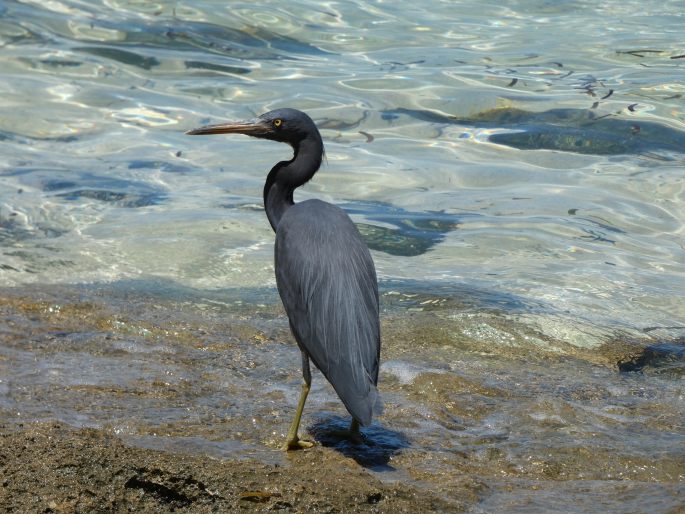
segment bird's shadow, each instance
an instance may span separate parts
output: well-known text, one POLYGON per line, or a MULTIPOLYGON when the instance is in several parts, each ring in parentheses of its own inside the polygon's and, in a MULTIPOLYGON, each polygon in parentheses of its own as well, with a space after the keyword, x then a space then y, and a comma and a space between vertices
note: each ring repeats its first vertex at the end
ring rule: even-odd
POLYGON ((391 471, 395 469, 389 463, 391 457, 410 445, 409 440, 400 432, 386 428, 377 423, 361 428, 362 441, 354 441, 348 435, 350 424, 349 418, 334 416, 320 419, 308 427, 308 431, 320 445, 331 448, 356 461, 359 465, 378 471, 391 471))

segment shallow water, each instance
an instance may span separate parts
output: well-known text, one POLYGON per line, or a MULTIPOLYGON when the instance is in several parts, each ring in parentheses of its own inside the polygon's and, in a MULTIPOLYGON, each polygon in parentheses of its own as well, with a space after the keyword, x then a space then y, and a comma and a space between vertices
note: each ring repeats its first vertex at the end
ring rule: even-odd
MULTIPOLYGON (((337 434, 350 420, 329 384, 315 371, 301 432, 351 458, 384 480, 413 484, 462 506, 468 496, 472 512, 534 511, 557 512, 597 512, 642 511, 648 504, 661 513, 680 507, 685 489, 684 401, 682 383, 685 360, 675 354, 666 367, 653 360, 639 372, 619 373, 614 363, 637 349, 619 340, 589 351, 546 337, 505 307, 474 290, 470 306, 430 293, 404 294, 388 289, 382 294, 384 347, 381 387, 385 404, 384 414, 364 431, 364 443, 352 444, 337 434)), ((0 335, 0 416, 10 422, 57 420, 76 426, 98 427, 113 432, 129 444, 184 453, 197 453, 220 458, 254 458, 287 466, 288 458, 281 449, 301 386, 299 356, 278 301, 255 302, 259 292, 247 292, 222 304, 210 296, 200 303, 202 292, 168 287, 166 296, 146 296, 143 283, 125 285, 18 290, 6 290, 0 308, 5 327, 0 335)))
MULTIPOLYGON (((382 387, 389 408, 371 437, 374 470, 392 466, 391 476, 437 486, 468 472, 483 478, 482 511, 592 511, 601 497, 610 512, 664 500, 662 512, 672 508, 683 483, 682 343, 685 338, 685 141, 683 13, 679 2, 609 2, 411 3, 236 3, 0 1, 0 277, 8 312, 1 339, 2 410, 30 418, 56 417, 74 424, 107 426, 140 444, 184 447, 219 455, 242 451, 273 460, 299 386, 299 362, 274 290, 272 234, 261 208, 262 183, 271 164, 289 156, 289 148, 241 137, 187 138, 182 132, 199 125, 290 106, 306 110, 321 127, 328 157, 321 171, 296 197, 319 197, 342 205, 353 217, 374 253, 382 289, 384 336, 382 387), (640 351, 650 344, 671 349, 666 365, 641 362, 640 351), (76 305, 54 314, 50 307, 76 305), (629 479, 630 495, 619 485, 629 479)), ((344 413, 320 377, 308 404, 309 426, 322 441, 344 413)))

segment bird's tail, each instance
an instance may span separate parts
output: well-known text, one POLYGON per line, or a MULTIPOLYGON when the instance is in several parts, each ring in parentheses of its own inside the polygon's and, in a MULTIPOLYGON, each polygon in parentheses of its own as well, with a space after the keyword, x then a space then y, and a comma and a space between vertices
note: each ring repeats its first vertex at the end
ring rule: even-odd
POLYGON ((372 384, 370 394, 370 398, 372 406, 372 412, 374 416, 378 416, 383 414, 384 410, 383 402, 380 394, 376 386, 372 384))
POLYGON ((358 419, 363 426, 367 426, 371 423, 373 416, 380 416, 383 412, 383 403, 379 392, 376 386, 369 376, 369 391, 365 402, 368 408, 370 405, 370 410, 366 410, 367 414, 366 419, 362 420, 358 419))

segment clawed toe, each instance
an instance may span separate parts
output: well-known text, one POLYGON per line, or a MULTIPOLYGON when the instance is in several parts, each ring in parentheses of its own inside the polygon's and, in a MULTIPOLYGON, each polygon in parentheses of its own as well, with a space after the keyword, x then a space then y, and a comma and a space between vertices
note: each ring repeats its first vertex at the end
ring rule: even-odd
POLYGON ((288 451, 307 449, 312 447, 316 444, 314 442, 300 439, 296 437, 295 439, 287 442, 283 449, 286 451, 288 451))

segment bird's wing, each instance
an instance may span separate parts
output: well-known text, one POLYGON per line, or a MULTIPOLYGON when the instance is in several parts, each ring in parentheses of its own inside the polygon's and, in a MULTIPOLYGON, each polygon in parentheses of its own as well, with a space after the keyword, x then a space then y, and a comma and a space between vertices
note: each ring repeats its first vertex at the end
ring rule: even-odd
POLYGON ((377 283, 374 265, 369 251, 351 220, 341 209, 317 200, 309 200, 290 207, 280 220, 277 232, 275 253, 277 285, 296 339, 333 386, 350 413, 364 425, 369 424, 373 413, 380 405, 376 388, 379 367, 380 337, 377 283))

